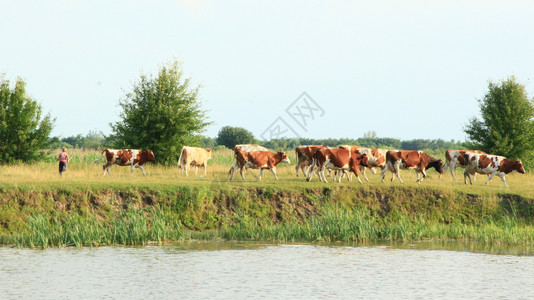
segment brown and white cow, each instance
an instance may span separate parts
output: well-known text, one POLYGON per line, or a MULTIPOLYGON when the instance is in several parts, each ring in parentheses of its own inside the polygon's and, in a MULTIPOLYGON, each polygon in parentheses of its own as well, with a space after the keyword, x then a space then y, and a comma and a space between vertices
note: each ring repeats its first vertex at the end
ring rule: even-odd
POLYGON ((212 149, 208 148, 207 149, 203 148, 184 146, 182 149, 179 160, 178 165, 181 170, 181 175, 185 171, 186 176, 188 176, 188 171, 190 166, 195 166, 195 177, 198 171, 198 167, 204 167, 204 175, 207 175, 207 164, 208 160, 212 158, 211 153, 212 155, 212 149))
POLYGON ((261 180, 262 174, 264 169, 270 169, 274 175, 276 180, 278 179, 276 172, 276 167, 280 162, 286 163, 290 163, 290 160, 284 152, 280 152, 274 153, 267 151, 254 151, 250 152, 241 150, 239 148, 234 150, 236 160, 237 168, 232 168, 232 172, 230 180, 233 180, 235 169, 240 169, 240 173, 243 180, 245 180, 244 175, 244 171, 248 168, 256 169, 260 169, 259 176, 258 180, 261 180))
MULTIPOLYGON (((339 147, 342 148, 348 149, 352 152, 356 152, 362 154, 366 154, 369 162, 369 168, 373 174, 376 174, 376 168, 384 169, 386 165, 386 154, 388 150, 375 148, 368 148, 356 146, 343 145, 339 147)), ((365 173, 367 167, 360 165, 360 169, 365 180, 368 182, 370 182, 365 173)))
MULTIPOLYGON (((326 183, 327 181, 324 172, 326 169, 330 169, 344 172, 347 171, 352 171, 358 179, 359 183, 362 183, 358 175, 358 170, 360 165, 369 167, 367 155, 356 152, 352 152, 344 148, 333 149, 327 148, 322 149, 318 149, 313 155, 313 163, 308 173, 307 181, 310 181, 313 175, 313 168, 318 168, 319 169, 318 173, 320 180, 326 183)), ((338 175, 338 182, 341 182, 342 175, 338 175)))
MULTIPOLYGON (((256 144, 237 144, 239 145, 235 145, 233 151, 240 150, 248 152, 257 151, 269 151, 268 149, 262 146, 260 146, 256 144)), ((234 160, 232 161, 232 165, 228 173, 229 174, 235 172, 235 170, 239 168, 235 159, 235 154, 234 156, 234 160)))
MULTIPOLYGON (((433 167, 438 173, 442 174, 444 170, 444 166, 441 159, 435 159, 423 151, 413 150, 389 150, 386 154, 386 166, 382 172, 382 178, 381 180, 383 183, 387 170, 392 171, 397 177, 402 184, 403 182, 399 173, 399 169, 415 169, 417 176, 417 182, 421 183, 424 178, 426 178, 426 170, 433 167), (424 176, 421 179, 418 173, 420 173, 424 176)), ((394 177, 390 180, 393 181, 394 177)))
POLYGON ((106 149, 101 153, 105 154, 106 159, 107 163, 103 165, 103 176, 105 175, 107 170, 108 174, 111 175, 110 168, 115 164, 122 166, 130 166, 131 168, 130 176, 134 175, 133 174, 134 168, 140 168, 144 176, 147 176, 142 166, 147 162, 155 162, 155 158, 154 154, 152 150, 123 149, 106 149))
MULTIPOLYGON (((469 153, 486 154, 486 153, 480 150, 447 150, 445 154, 446 161, 445 162, 445 167, 450 170, 453 179, 456 180, 454 173, 455 168, 458 167, 465 168, 466 166, 466 162, 464 158, 465 154, 465 153, 469 153)), ((475 175, 476 177, 476 172, 475 175)))
POLYGON ((512 171, 516 171, 522 174, 526 174, 521 161, 512 160, 501 156, 485 154, 469 153, 465 153, 464 155, 467 165, 464 172, 464 183, 467 184, 467 178, 469 178, 470 183, 473 184, 473 182, 470 175, 473 175, 477 173, 490 175, 485 184, 487 185, 493 178, 495 175, 501 178, 505 186, 508 187, 505 176, 512 171))
POLYGON ((299 177, 299 170, 302 170, 303 175, 307 177, 307 172, 313 161, 313 155, 316 150, 328 147, 321 145, 310 145, 308 146, 300 146, 296 147, 295 152, 297 161, 295 169, 296 171, 296 176, 299 177))

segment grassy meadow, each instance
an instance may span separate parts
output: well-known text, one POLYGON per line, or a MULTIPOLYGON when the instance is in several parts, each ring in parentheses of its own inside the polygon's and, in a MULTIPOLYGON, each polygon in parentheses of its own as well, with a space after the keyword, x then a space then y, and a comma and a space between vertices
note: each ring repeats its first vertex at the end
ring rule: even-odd
POLYGON ((386 176, 386 183, 380 183, 380 174, 367 173, 370 182, 358 183, 356 179, 352 181, 321 183, 316 176, 308 183, 304 177, 296 177, 294 151, 287 151, 292 163, 278 165, 278 182, 270 171, 264 171, 262 181, 258 181, 258 170, 247 170, 245 182, 237 172, 234 179, 230 182, 228 172, 232 159, 232 150, 216 151, 209 162, 207 177, 200 169, 197 177, 192 169, 188 177, 181 175, 178 166, 145 165, 146 178, 137 168, 130 177, 130 167, 113 166, 111 176, 102 176, 103 157, 96 151, 70 150, 71 162, 63 176, 59 176, 56 158, 60 149, 49 152, 43 162, 4 166, 0 172, 0 243, 25 247, 121 245, 141 245, 149 243, 195 239, 218 240, 307 241, 346 241, 350 242, 438 240, 458 240, 495 245, 507 245, 534 246, 534 178, 530 173, 524 174, 513 173, 507 176, 508 189, 498 177, 485 187, 486 176, 478 175, 474 186, 463 183, 463 169, 457 168, 455 182, 447 172, 442 178, 433 170, 427 171, 428 177, 418 185, 414 171, 400 171, 405 184, 389 181, 391 173, 386 176))

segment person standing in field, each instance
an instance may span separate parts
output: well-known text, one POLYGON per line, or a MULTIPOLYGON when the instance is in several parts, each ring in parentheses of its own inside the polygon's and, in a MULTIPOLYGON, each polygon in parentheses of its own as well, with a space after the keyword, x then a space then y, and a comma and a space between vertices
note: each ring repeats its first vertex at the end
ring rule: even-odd
POLYGON ((69 156, 67 152, 67 148, 63 146, 62 151, 59 155, 59 173, 61 177, 62 175, 62 174, 65 170, 66 172, 67 164, 69 161, 69 156))

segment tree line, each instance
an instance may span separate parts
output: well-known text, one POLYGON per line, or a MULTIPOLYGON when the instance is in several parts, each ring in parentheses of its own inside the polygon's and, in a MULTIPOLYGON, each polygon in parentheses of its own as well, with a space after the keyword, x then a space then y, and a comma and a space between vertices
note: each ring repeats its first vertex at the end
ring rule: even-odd
POLYGON ((207 137, 202 134, 211 123, 208 118, 199 98, 200 88, 191 86, 191 78, 184 78, 181 64, 175 60, 161 66, 157 74, 141 74, 139 80, 133 83, 130 91, 117 101, 122 109, 119 122, 109 123, 112 133, 107 136, 99 132, 91 131, 85 135, 80 134, 69 137, 49 137, 55 121, 50 114, 43 114, 40 104, 26 94, 25 81, 18 77, 13 87, 10 82, 0 75, 0 163, 28 162, 39 159, 42 149, 66 146, 81 148, 131 148, 150 149, 158 154, 158 162, 164 164, 174 164, 178 159, 182 146, 187 145, 209 148, 224 147, 231 148, 236 144, 256 143, 271 149, 292 149, 299 145, 321 144, 333 147, 344 144, 359 145, 363 147, 412 150, 476 149, 514 159, 522 159, 527 168, 534 167, 534 102, 527 94, 525 87, 513 76, 497 82, 489 82, 487 92, 482 99, 478 100, 480 107, 480 118, 474 116, 466 123, 464 130, 468 138, 465 142, 436 139, 422 139, 402 140, 393 138, 377 137, 375 132, 366 133, 362 138, 329 139, 287 138, 265 141, 258 141, 251 132, 243 128, 227 126, 221 128, 216 138, 207 137))

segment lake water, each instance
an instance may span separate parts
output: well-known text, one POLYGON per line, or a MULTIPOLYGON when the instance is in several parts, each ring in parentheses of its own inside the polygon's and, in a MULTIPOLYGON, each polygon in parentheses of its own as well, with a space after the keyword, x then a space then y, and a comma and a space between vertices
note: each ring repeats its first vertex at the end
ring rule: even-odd
POLYGON ((328 245, 193 242, 159 246, 129 247, 70 248, 37 250, 0 247, 0 299, 236 299, 369 299, 474 299, 486 298, 497 299, 534 299, 534 258, 528 251, 479 249, 457 244, 436 246, 423 244, 394 246, 372 245, 362 246, 335 244, 328 245))

